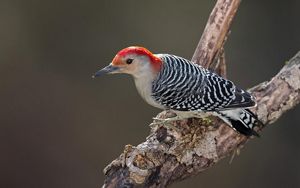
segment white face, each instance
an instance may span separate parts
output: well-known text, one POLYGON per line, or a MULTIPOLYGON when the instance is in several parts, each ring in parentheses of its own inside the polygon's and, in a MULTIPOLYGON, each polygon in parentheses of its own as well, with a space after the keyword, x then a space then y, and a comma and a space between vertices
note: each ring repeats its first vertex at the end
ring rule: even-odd
POLYGON ((153 74, 153 75, 157 73, 160 69, 162 63, 160 59, 152 54, 150 51, 142 47, 133 46, 133 47, 124 48, 123 50, 119 51, 112 61, 112 63, 106 67, 98 71, 94 76, 95 77, 104 74, 124 73, 133 75, 135 78, 142 77, 145 75, 153 74))
POLYGON ((144 74, 150 70, 151 71, 150 65, 151 66, 149 57, 148 57, 144 55, 129 54, 122 57, 121 57, 117 55, 116 56, 113 60, 111 64, 114 67, 119 69, 110 73, 124 73, 133 75, 135 77, 139 77, 139 76, 144 74))

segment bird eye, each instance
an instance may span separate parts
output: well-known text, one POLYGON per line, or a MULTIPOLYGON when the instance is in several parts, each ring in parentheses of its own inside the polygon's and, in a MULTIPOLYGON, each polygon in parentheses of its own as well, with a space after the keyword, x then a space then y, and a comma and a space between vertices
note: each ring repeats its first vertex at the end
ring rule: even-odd
POLYGON ((133 59, 127 59, 126 62, 127 64, 131 64, 133 61, 133 59))

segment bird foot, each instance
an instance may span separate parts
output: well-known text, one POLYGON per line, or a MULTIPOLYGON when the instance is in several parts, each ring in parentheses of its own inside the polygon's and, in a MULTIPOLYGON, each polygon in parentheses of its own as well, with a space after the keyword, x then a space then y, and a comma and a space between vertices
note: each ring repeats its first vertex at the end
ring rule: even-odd
POLYGON ((174 116, 176 117, 166 118, 167 119, 157 118, 155 117, 152 119, 156 121, 152 123, 151 122, 150 127, 154 127, 154 126, 162 124, 164 126, 168 128, 172 129, 176 131, 179 131, 179 129, 175 127, 175 126, 171 123, 175 121, 185 119, 178 116, 174 116))
POLYGON ((158 123, 169 123, 175 121, 186 119, 179 116, 176 116, 174 117, 164 119, 155 117, 152 119, 158 121, 158 123))

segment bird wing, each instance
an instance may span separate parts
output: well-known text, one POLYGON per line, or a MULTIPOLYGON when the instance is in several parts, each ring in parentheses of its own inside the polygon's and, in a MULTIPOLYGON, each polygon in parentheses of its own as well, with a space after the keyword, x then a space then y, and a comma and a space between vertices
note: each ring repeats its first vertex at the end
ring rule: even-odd
POLYGON ((252 107, 256 105, 255 98, 249 93, 248 92, 236 87, 235 93, 235 99, 230 102, 226 107, 227 108, 243 108, 252 107))
POLYGON ((152 97, 161 105, 165 106, 167 108, 182 111, 219 111, 240 108, 247 108, 255 105, 254 98, 247 92, 238 88, 230 81, 224 78, 223 78, 212 72, 183 58, 172 55, 164 54, 160 56, 164 62, 163 69, 159 74, 157 78, 153 83, 153 89, 152 97))
POLYGON ((153 83, 152 92, 152 96, 156 102, 165 107, 169 109, 175 109, 183 111, 189 110, 187 106, 183 106, 186 100, 192 96, 190 95, 199 95, 204 84, 206 78, 202 72, 204 71, 193 64, 189 61, 183 58, 172 55, 166 54, 159 54, 158 56, 162 59, 163 63, 163 67, 156 78, 153 83))
POLYGON ((218 111, 234 109, 239 108, 248 108, 256 105, 255 98, 249 93, 235 86, 234 83, 206 69, 206 84, 201 95, 201 99, 199 107, 200 107, 200 110, 207 111, 218 111))

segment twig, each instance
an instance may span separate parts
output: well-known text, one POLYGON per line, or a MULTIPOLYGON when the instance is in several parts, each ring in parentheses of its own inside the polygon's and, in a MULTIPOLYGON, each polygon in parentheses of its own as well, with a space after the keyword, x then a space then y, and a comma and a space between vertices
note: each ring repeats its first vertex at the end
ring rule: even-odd
POLYGON ((225 78, 227 77, 226 62, 225 53, 224 48, 221 48, 219 53, 219 57, 217 57, 215 61, 215 65, 213 64, 210 65, 209 69, 210 69, 219 75, 225 78))
POLYGON ((206 68, 209 68, 214 59, 217 55, 219 51, 223 46, 226 41, 232 21, 240 4, 240 0, 218 0, 210 16, 200 40, 192 58, 192 61, 197 64, 199 64, 206 68))

